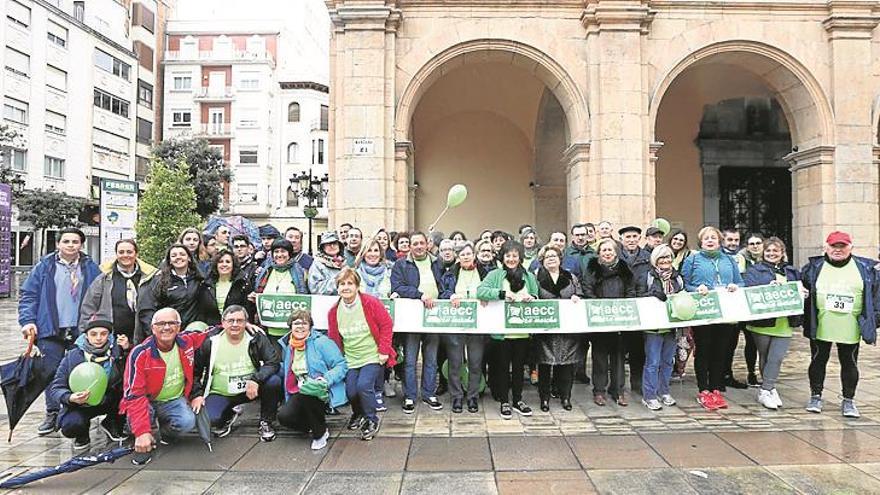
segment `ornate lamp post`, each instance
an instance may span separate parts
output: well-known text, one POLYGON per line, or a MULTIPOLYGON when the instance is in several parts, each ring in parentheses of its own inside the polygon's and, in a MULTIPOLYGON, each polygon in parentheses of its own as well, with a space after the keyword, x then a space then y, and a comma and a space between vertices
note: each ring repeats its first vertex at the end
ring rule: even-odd
POLYGON ((310 255, 313 251, 312 231, 313 233, 313 221, 318 213, 318 209, 316 205, 317 200, 326 197, 329 191, 329 179, 328 174, 324 173, 323 177, 313 176, 311 167, 308 172, 302 171, 301 173, 290 178, 290 185, 291 191, 306 199, 307 203, 303 210, 304 214, 308 219, 308 249, 310 255))

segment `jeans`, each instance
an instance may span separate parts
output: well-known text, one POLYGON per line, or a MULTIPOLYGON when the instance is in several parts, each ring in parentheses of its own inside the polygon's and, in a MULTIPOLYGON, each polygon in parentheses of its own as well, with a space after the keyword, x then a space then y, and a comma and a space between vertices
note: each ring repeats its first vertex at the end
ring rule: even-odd
POLYGON ((468 400, 477 399, 479 394, 479 387, 482 376, 484 355, 488 336, 482 335, 447 334, 440 337, 445 348, 448 362, 448 380, 450 393, 453 400, 460 400, 466 395, 461 382, 461 367, 463 366, 466 352, 468 375, 468 380, 466 394, 468 400))
POLYGON ((404 388, 404 395, 406 399, 416 400, 419 394, 416 373, 416 366, 420 348, 422 353, 422 380, 421 393, 424 398, 434 396, 436 391, 437 369, 437 362, 436 362, 439 339, 438 334, 416 333, 407 333, 405 339, 405 347, 404 351, 405 359, 404 388))
MULTIPOLYGON (((60 336, 41 338, 36 341, 36 345, 43 354, 43 364, 47 369, 56 370, 65 356, 67 350, 72 347, 72 342, 65 338, 60 336)), ((61 408, 61 404, 52 398, 47 387, 44 393, 46 413, 58 413, 61 408)), ((72 329, 60 330, 66 335, 72 329)), ((73 329, 74 333, 77 330, 73 329)))
POLYGON ((642 386, 641 390, 644 400, 656 399, 669 393, 669 386, 677 348, 674 330, 663 334, 644 332, 644 349, 646 360, 643 372, 642 386))
POLYGON ((552 387, 555 386, 558 391, 560 399, 570 399, 574 375, 577 364, 553 365, 538 363, 538 370, 539 381, 538 385, 540 401, 549 401, 552 387))
POLYGON ((282 426, 307 433, 311 433, 313 439, 318 439, 322 437, 327 430, 325 411, 325 402, 315 397, 303 394, 297 393, 291 395, 278 411, 277 419, 282 426))
POLYGON ((161 435, 172 440, 182 435, 195 429, 196 425, 196 420, 195 415, 187 400, 183 396, 176 399, 164 402, 153 401, 150 403, 152 416, 158 420, 161 435))
MULTIPOLYGON (((854 398, 859 378, 859 372, 857 362, 860 343, 850 344, 837 343, 837 349, 838 359, 841 367, 840 376, 843 397, 847 399, 854 398)), ((808 371, 812 395, 821 395, 823 390, 827 363, 829 359, 832 343, 813 339, 810 341, 811 353, 811 360, 808 371)))
MULTIPOLYGON (((219 394, 209 394, 204 404, 213 427, 219 427, 225 424, 232 416, 232 407, 252 401, 247 398, 246 392, 231 396, 227 396, 219 394)), ((282 398, 282 385, 281 378, 277 375, 272 375, 267 381, 259 386, 258 398, 261 407, 260 420, 271 422, 275 420, 278 408, 282 398)))
POLYGON ((376 414, 376 405, 375 384, 378 376, 383 376, 383 367, 375 363, 365 365, 359 368, 348 369, 345 379, 345 385, 346 393, 352 408, 353 414, 362 416, 374 422, 378 422, 378 418, 376 414))
POLYGON ((615 400, 624 393, 625 375, 622 340, 618 332, 595 333, 592 337, 592 379, 594 395, 604 395, 607 391, 615 400))
POLYGON ((761 388, 768 391, 774 389, 780 372, 782 361, 788 350, 791 339, 790 337, 777 337, 758 334, 746 331, 745 335, 751 335, 760 359, 760 370, 762 378, 762 383, 761 388))
POLYGON ((77 438, 83 436, 88 436, 92 418, 106 414, 108 419, 115 421, 119 421, 118 410, 118 399, 116 400, 108 400, 103 404, 96 406, 71 406, 65 407, 59 417, 58 424, 63 436, 67 438, 77 438))
POLYGON ((530 339, 526 338, 495 340, 493 344, 495 349, 493 353, 494 361, 491 367, 492 386, 492 395, 499 401, 503 403, 511 401, 515 403, 522 400, 523 379, 523 371, 529 351, 530 339))
POLYGON ((724 371, 730 336, 735 332, 736 324, 715 324, 693 327, 693 336, 695 344, 695 350, 694 367, 699 390, 704 391, 720 390, 724 383, 724 371))

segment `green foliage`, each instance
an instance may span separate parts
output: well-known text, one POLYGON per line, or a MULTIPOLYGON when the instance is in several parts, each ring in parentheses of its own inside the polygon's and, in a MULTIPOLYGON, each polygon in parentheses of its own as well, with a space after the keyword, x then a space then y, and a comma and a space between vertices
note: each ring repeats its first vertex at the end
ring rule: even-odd
POLYGON ((78 217, 84 205, 84 199, 51 190, 37 190, 24 190, 17 195, 16 202, 19 212, 18 219, 22 222, 29 222, 37 229, 44 229, 52 227, 61 228, 71 226, 81 226, 78 217))
POLYGON ((18 193, 16 191, 25 185, 25 181, 22 177, 21 173, 13 171, 9 162, 10 158, 10 148, 21 148, 21 137, 16 129, 5 123, 0 123, 0 150, 3 154, 2 158, 3 162, 0 168, 0 182, 12 186, 13 192, 13 199, 17 200, 18 193))
POLYGON ((217 149, 210 147, 207 139, 193 139, 177 138, 163 141, 155 146, 152 151, 154 159, 162 161, 167 165, 183 162, 187 165, 187 169, 196 195, 197 206, 196 211, 204 219, 218 211, 221 205, 224 184, 232 179, 230 170, 223 165, 223 157, 217 149))
POLYGON ((158 265, 169 245, 175 241, 180 232, 186 228, 198 226, 202 221, 196 211, 196 194, 193 187, 189 182, 190 178, 186 164, 181 161, 171 165, 159 160, 154 160, 147 181, 147 186, 138 206, 138 218, 136 230, 139 247, 139 256, 149 262, 158 265))

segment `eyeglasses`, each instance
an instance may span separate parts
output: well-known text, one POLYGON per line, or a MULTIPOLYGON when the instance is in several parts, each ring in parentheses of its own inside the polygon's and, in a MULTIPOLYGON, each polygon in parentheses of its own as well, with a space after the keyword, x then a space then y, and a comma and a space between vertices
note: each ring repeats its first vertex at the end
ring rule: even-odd
POLYGON ((167 327, 175 327, 180 325, 182 321, 161 321, 157 322, 153 322, 152 326, 160 328, 167 327))
POLYGON ((236 244, 238 245, 234 245, 234 249, 243 249, 249 247, 245 244, 236 244))
POLYGON ((224 321, 230 324, 236 325, 240 325, 246 323, 247 320, 242 318, 228 318, 224 320, 224 321))

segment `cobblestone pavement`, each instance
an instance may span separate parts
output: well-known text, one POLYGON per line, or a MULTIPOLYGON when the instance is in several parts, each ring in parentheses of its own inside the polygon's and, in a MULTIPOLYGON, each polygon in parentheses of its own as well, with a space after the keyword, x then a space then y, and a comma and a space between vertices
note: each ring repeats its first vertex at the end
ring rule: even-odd
MULTIPOLYGON (((323 452, 312 452, 306 437, 282 430, 273 443, 260 443, 257 437, 257 408, 251 405, 231 436, 216 440, 211 454, 195 436, 158 450, 152 463, 142 469, 132 466, 127 459, 38 482, 21 491, 36 493, 316 493, 327 494, 414 493, 525 493, 540 490, 550 493, 880 493, 880 361, 874 347, 865 346, 860 356, 861 378, 857 398, 863 418, 848 421, 840 416, 836 364, 829 366, 825 413, 818 415, 802 410, 808 395, 806 372, 809 353, 805 339, 795 337, 778 387, 786 407, 776 412, 763 409, 754 400, 754 390, 728 391, 729 410, 705 412, 695 403, 695 385, 691 376, 671 386, 679 405, 654 413, 641 406, 638 395, 631 398, 629 407, 595 406, 586 385, 574 385, 574 410, 566 412, 555 402, 549 414, 537 411, 537 389, 526 384, 526 399, 536 410, 534 416, 501 420, 496 404, 484 396, 479 414, 451 414, 447 397, 442 412, 419 407, 415 415, 403 415, 399 398, 390 399, 378 438, 364 443, 342 427, 348 414, 331 418, 331 443, 323 452)), ((57 435, 41 438, 35 435, 36 424, 42 419, 40 399, 17 427, 12 443, 0 445, 0 478, 59 463, 73 456, 71 442, 57 435)), ((0 348, 0 361, 12 360, 24 347, 15 324, 15 303, 0 300, 0 337, 8 343, 0 348)), ((94 452, 110 447, 96 427, 92 432, 94 452)), ((0 434, 6 438, 5 409, 1 409, 4 419, 0 434)), ((739 358, 737 374, 744 379, 743 363, 739 358)))

